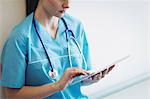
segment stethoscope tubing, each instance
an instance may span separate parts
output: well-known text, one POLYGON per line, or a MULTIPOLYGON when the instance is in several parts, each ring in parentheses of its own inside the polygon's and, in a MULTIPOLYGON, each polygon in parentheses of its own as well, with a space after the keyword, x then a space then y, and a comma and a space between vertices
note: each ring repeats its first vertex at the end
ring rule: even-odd
MULTIPOLYGON (((85 68, 83 69, 87 70, 87 64, 84 56, 80 46, 76 39, 72 36, 71 35, 69 41, 72 39, 72 41, 73 39, 76 44, 80 53, 82 58, 85 65, 85 68)), ((69 42, 66 43, 68 43, 68 53, 70 64, 71 67, 73 67, 72 64, 71 56, 70 49, 71 51, 69 44, 69 42)))
POLYGON ((44 45, 43 41, 42 40, 38 30, 36 26, 35 19, 33 16, 33 24, 37 34, 42 45, 45 53, 47 57, 49 64, 51 68, 51 72, 54 72, 54 69, 53 69, 51 61, 45 46, 44 45))
MULTIPOLYGON (((65 26, 66 30, 65 31, 66 35, 67 47, 68 54, 70 67, 73 68, 71 56, 71 52, 70 51, 71 49, 69 45, 69 42, 71 39, 75 41, 73 42, 75 42, 80 53, 85 65, 85 68, 83 69, 87 69, 87 64, 85 60, 85 58, 82 51, 80 46, 75 37, 74 33, 71 31, 73 30, 68 29, 68 27, 64 19, 62 18, 61 18, 65 26), (69 33, 73 34, 72 35, 73 36, 69 36, 69 33)), ((38 30, 36 26, 35 19, 33 16, 33 24, 37 34, 42 45, 47 58, 50 66, 51 68, 51 72, 54 72, 54 68, 53 67, 49 56, 45 46, 44 45, 44 44, 38 30)))

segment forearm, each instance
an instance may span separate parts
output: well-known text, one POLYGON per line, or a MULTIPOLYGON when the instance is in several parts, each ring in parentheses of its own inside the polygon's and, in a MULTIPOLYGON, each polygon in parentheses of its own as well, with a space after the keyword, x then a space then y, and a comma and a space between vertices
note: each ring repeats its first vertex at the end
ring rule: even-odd
POLYGON ((5 89, 6 97, 9 99, 38 99, 46 97, 51 95, 55 93, 56 92, 60 91, 60 89, 58 83, 51 83, 53 84, 48 84, 40 86, 35 87, 29 86, 25 86, 20 89, 16 89, 12 88, 14 89, 7 88, 5 89))

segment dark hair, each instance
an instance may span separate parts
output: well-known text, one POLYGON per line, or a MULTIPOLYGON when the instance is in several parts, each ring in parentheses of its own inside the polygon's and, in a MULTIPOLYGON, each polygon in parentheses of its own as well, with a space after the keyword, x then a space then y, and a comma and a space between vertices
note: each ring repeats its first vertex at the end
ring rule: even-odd
POLYGON ((36 10, 39 0, 26 0, 26 15, 28 15, 36 10))

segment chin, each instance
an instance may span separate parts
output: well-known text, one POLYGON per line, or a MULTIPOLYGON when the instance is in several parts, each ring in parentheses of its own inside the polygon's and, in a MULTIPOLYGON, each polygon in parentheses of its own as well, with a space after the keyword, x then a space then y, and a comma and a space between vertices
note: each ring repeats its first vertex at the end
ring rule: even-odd
POLYGON ((60 18, 64 16, 66 14, 64 13, 60 14, 57 14, 56 17, 60 18))

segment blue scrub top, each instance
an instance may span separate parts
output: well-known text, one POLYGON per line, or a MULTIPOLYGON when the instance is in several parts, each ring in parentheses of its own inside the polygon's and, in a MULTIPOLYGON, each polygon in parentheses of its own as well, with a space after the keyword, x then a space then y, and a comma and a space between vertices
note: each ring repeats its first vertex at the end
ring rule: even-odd
MULTIPOLYGON (((53 68, 58 71, 58 75, 55 80, 51 78, 48 73, 51 68, 41 43, 37 34, 34 27, 33 22, 34 13, 30 15, 18 25, 13 29, 3 48, 1 60, 2 64, 2 73, 1 86, 3 86, 11 88, 21 88, 24 86, 38 86, 50 83, 57 82, 63 74, 66 69, 70 67, 67 48, 67 44, 65 30, 66 29, 64 24, 62 20, 60 18, 59 22, 56 39, 52 38, 45 30, 40 23, 36 20, 35 22, 38 29, 43 42, 48 52, 53 68)), ((82 57, 76 45, 73 40, 69 41, 71 50, 70 52, 71 54, 71 58, 73 67, 82 67, 83 69, 90 70, 91 66, 89 54, 89 50, 87 40, 83 26, 80 21, 71 16, 67 14, 66 14, 62 17, 64 18, 66 22, 68 27, 72 30, 80 46, 88 66, 89 67, 85 67, 82 57)), ((77 98, 75 99, 82 98, 87 98, 87 96, 83 95, 81 91, 81 85, 80 83, 75 85, 67 87, 64 91, 60 91, 46 98, 61 99, 68 99, 77 98)))

